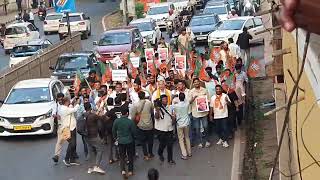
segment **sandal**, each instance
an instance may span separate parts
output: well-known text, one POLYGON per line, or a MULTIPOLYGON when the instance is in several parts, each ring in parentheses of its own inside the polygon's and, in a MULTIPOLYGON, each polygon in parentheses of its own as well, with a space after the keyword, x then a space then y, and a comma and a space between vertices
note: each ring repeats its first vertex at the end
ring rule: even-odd
POLYGON ((188 158, 185 156, 181 156, 182 161, 183 160, 187 160, 188 158))

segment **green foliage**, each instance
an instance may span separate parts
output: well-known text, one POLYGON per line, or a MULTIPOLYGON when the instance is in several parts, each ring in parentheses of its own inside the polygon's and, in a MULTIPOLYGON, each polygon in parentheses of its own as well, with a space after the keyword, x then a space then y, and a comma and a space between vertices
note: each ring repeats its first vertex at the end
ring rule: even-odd
POLYGON ((144 15, 144 4, 139 2, 137 2, 135 8, 135 10, 137 18, 143 18, 144 17, 143 13, 144 15))

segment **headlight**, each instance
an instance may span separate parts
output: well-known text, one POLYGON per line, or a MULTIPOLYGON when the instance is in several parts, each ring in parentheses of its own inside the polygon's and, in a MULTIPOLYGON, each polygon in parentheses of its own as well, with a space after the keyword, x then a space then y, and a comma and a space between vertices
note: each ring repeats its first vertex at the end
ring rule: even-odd
POLYGON ((49 112, 45 114, 40 117, 40 120, 48 119, 48 118, 52 117, 52 110, 49 111, 49 112))
POLYGON ((0 122, 4 122, 7 121, 5 118, 1 117, 0 118, 0 122))

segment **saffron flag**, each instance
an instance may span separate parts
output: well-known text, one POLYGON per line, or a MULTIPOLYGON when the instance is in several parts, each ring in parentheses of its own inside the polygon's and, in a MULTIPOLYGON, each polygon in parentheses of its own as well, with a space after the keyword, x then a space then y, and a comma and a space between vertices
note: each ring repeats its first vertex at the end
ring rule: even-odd
POLYGON ((252 60, 247 70, 247 75, 251 78, 256 78, 260 72, 261 70, 260 64, 258 60, 252 60))

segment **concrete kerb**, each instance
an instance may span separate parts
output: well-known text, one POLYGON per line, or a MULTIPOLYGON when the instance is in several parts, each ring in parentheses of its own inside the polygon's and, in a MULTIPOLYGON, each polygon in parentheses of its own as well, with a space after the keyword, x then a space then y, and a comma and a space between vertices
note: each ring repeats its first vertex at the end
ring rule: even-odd
POLYGON ((107 29, 105 22, 105 20, 107 17, 112 15, 118 12, 120 10, 116 10, 114 11, 113 11, 109 13, 104 16, 103 15, 102 22, 103 30, 106 31, 107 29))

